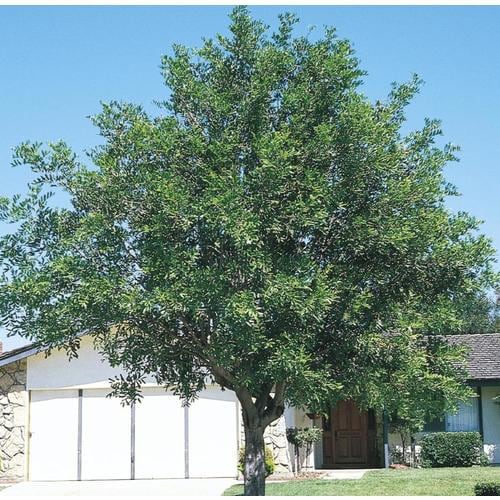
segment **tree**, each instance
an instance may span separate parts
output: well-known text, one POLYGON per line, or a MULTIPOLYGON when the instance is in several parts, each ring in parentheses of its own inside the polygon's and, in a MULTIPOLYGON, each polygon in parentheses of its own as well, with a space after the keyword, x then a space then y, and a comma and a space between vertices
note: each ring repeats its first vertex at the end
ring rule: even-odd
POLYGON ((177 46, 162 61, 162 72, 171 93, 156 116, 150 116, 139 106, 117 102, 107 103, 93 120, 105 142, 90 153, 90 166, 85 166, 66 144, 24 143, 16 149, 13 165, 28 165, 36 175, 26 196, 1 201, 1 217, 16 224, 12 232, 1 239, 0 319, 11 334, 21 335, 49 348, 63 347, 76 356, 81 332, 91 333, 97 349, 115 366, 122 366, 126 375, 113 382, 113 393, 128 402, 140 398, 140 387, 147 373, 190 403, 209 380, 235 393, 241 404, 245 434, 245 494, 264 494, 264 429, 291 404, 319 411, 335 400, 350 398, 388 411, 405 404, 404 397, 392 395, 396 386, 403 394, 415 389, 424 401, 435 397, 449 406, 466 391, 460 383, 463 375, 454 363, 459 355, 441 343, 422 342, 422 331, 430 331, 453 311, 453 296, 465 290, 479 290, 492 282, 493 251, 489 240, 475 232, 480 223, 465 213, 452 214, 445 208, 445 197, 456 193, 443 177, 443 166, 455 159, 453 146, 438 147, 434 141, 441 132, 437 121, 426 120, 422 129, 403 136, 404 110, 421 85, 418 78, 394 87, 385 101, 372 104, 360 91, 363 73, 349 43, 329 28, 318 41, 292 34, 298 19, 288 14, 280 16, 279 28, 273 33, 241 6, 232 11, 229 35, 206 40, 198 50, 177 46), (49 190, 66 194, 70 206, 58 207, 49 190))
POLYGON ((480 291, 457 298, 455 309, 457 313, 457 319, 459 323, 455 329, 449 331, 450 335, 459 333, 464 334, 491 333, 496 333, 500 331, 500 297, 498 289, 493 295, 490 291, 481 290, 480 291))

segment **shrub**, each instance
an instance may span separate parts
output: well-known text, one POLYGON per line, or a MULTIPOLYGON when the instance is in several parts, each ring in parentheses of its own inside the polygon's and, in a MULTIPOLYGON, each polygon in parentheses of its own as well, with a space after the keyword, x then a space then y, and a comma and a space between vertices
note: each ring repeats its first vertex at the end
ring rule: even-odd
POLYGON ((288 441, 295 446, 300 447, 311 445, 320 439, 322 435, 322 431, 320 428, 314 427, 298 428, 294 427, 292 428, 287 428, 286 433, 288 441))
POLYGON ((475 485, 474 492, 476 496, 500 496, 500 483, 490 482, 480 482, 475 485))
MULTIPOLYGON (((267 477, 274 473, 275 469, 275 463, 272 448, 265 446, 265 476, 267 477)), ((244 474, 244 470, 245 452, 244 446, 240 448, 239 453, 238 469, 241 474, 244 474)))
POLYGON ((322 434, 322 429, 316 427, 298 428, 295 427, 291 428, 287 428, 286 431, 287 440, 294 446, 295 456, 295 472, 301 472, 300 448, 305 447, 306 461, 307 461, 306 466, 308 466, 309 456, 313 444, 321 438, 322 434))
POLYGON ((397 464, 406 465, 406 463, 402 447, 398 446, 393 446, 390 449, 391 464, 397 464))
POLYGON ((468 467, 474 465, 485 465, 485 455, 483 449, 482 438, 478 432, 437 432, 426 435, 422 438, 421 445, 422 446, 421 453, 422 465, 425 467, 468 467))

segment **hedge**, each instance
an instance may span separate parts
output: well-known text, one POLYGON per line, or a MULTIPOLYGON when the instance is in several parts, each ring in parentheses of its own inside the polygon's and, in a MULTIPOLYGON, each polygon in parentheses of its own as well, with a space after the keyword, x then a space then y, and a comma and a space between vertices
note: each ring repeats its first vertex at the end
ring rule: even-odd
POLYGON ((475 485, 474 491, 476 496, 500 496, 500 483, 492 482, 480 482, 475 485))
POLYGON ((474 465, 485 465, 487 460, 483 450, 483 444, 481 436, 478 432, 438 432, 425 435, 421 441, 421 453, 422 465, 425 467, 468 467, 474 465))

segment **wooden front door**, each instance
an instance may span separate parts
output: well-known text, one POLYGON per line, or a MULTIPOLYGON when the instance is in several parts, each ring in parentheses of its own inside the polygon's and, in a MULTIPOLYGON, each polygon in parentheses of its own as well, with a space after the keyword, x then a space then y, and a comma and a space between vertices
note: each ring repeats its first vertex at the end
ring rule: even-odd
POLYGON ((324 426, 323 442, 324 464, 327 465, 343 467, 352 466, 366 466, 368 463, 367 443, 368 445, 368 421, 367 412, 361 411, 355 403, 351 401, 343 401, 338 403, 336 407, 332 409, 329 421, 324 426))

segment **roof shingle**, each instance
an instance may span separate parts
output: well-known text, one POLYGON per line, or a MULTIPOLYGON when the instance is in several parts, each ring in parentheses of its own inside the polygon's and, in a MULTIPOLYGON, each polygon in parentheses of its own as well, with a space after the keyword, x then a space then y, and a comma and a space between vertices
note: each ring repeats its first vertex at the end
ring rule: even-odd
POLYGON ((452 335, 447 337, 448 341, 454 345, 460 345, 466 347, 468 351, 467 362, 467 370, 469 374, 469 380, 475 380, 500 379, 500 333, 494 333, 490 334, 476 334, 452 335))

